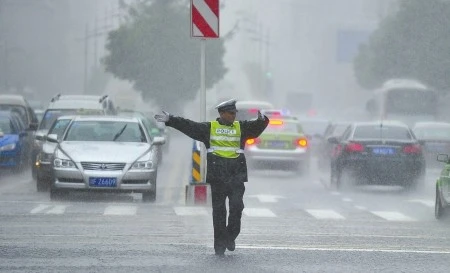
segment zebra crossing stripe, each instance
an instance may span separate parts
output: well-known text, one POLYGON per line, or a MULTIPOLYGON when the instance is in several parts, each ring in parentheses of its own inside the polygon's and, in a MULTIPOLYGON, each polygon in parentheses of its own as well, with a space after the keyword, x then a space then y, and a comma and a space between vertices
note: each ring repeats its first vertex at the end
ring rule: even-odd
POLYGON ((54 207, 46 212, 46 214, 62 214, 64 213, 67 206, 65 205, 55 205, 54 207))
POLYGON ((386 220, 391 221, 416 221, 416 220, 399 212, 393 211, 371 211, 371 213, 386 220))
POLYGON ((317 219, 326 219, 341 220, 346 218, 342 216, 342 215, 332 210, 327 210, 309 209, 305 209, 305 211, 317 219))
POLYGON ((112 205, 114 206, 110 206, 106 207, 104 212, 103 215, 135 215, 137 211, 137 207, 135 206, 118 206, 112 205))
POLYGON ((182 207, 174 207, 174 210, 177 215, 182 216, 199 216, 208 215, 208 212, 206 208, 202 207, 184 207, 180 206, 182 207))
POLYGON ((36 214, 41 212, 45 210, 51 206, 49 205, 39 204, 41 205, 39 205, 31 210, 30 213, 32 214, 36 214))

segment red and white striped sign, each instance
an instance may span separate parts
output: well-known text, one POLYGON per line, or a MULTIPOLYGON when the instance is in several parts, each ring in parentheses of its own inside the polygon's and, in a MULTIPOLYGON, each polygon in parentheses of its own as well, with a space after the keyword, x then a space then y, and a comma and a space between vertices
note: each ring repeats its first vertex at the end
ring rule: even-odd
POLYGON ((191 36, 199 38, 219 38, 219 0, 191 0, 191 36))

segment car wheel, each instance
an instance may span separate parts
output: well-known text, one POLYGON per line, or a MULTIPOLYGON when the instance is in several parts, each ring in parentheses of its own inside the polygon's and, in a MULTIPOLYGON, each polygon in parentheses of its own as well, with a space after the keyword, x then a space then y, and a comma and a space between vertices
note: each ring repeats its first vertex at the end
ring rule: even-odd
POLYGON ((435 218, 439 220, 440 219, 444 216, 445 210, 445 209, 442 205, 441 199, 440 197, 440 193, 438 189, 438 186, 436 186, 436 190, 435 205, 435 218))
POLYGON ((142 193, 142 202, 148 203, 149 202, 154 202, 156 199, 156 191, 150 191, 142 193))
POLYGON ((42 178, 42 177, 37 174, 36 177, 36 183, 37 191, 39 192, 43 192, 48 191, 48 185, 47 181, 42 178))

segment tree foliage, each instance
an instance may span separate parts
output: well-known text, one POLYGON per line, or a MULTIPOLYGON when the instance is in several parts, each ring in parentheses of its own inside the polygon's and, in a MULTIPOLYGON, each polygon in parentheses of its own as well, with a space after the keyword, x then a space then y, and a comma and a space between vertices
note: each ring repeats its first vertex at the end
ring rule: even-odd
MULTIPOLYGON (((128 20, 116 30, 109 32, 107 47, 109 53, 103 60, 107 71, 119 78, 131 81, 134 85, 135 89, 141 91, 145 100, 152 100, 167 110, 176 109, 181 102, 194 99, 200 87, 200 40, 190 38, 190 15, 189 2, 184 0, 146 0, 128 8, 128 20)), ((206 44, 206 87, 209 88, 222 79, 227 71, 223 62, 223 57, 225 53, 224 39, 208 40, 206 44)))
POLYGON ((384 81, 393 78, 413 78, 421 81, 440 90, 446 90, 450 89, 450 43, 450 1, 438 0, 401 0, 398 12, 387 17, 381 22, 379 28, 371 35, 368 44, 361 46, 360 51, 354 62, 355 74, 360 85, 369 89, 380 86, 384 81))

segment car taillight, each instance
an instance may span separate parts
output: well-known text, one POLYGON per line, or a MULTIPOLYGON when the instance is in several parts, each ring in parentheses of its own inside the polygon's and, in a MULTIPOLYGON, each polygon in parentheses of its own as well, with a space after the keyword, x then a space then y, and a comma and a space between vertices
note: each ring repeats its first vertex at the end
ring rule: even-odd
POLYGON ((251 139, 247 139, 246 142, 247 145, 256 145, 260 143, 260 139, 258 138, 255 138, 251 139))
POLYGON ((364 147, 363 145, 359 143, 353 143, 355 142, 351 143, 350 143, 345 146, 345 151, 350 152, 362 152, 364 151, 364 147))
POLYGON ((422 149, 420 145, 418 144, 410 144, 412 145, 407 145, 403 147, 403 152, 407 154, 418 154, 422 152, 422 149))
POLYGON ((308 145, 308 140, 305 138, 299 138, 294 141, 294 145, 302 148, 306 148, 308 145))

